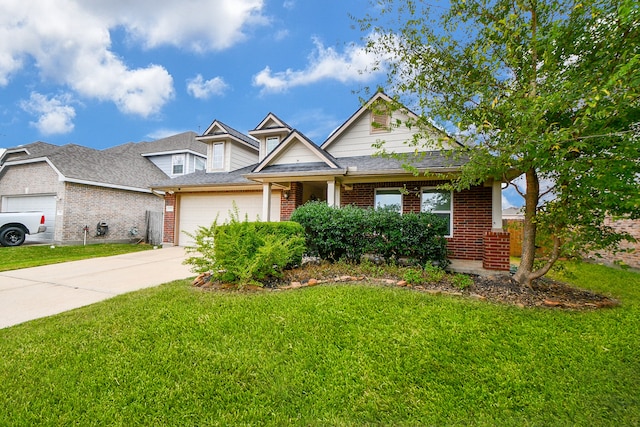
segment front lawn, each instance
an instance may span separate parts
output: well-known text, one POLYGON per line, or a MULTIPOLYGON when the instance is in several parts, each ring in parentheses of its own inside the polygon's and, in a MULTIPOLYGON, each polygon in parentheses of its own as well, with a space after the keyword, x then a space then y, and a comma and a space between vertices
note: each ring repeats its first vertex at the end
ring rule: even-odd
POLYGON ((5 271, 71 261, 83 259, 110 256, 151 249, 153 246, 141 244, 92 244, 84 246, 60 246, 38 245, 25 245, 17 247, 0 247, 0 271, 5 271))
POLYGON ((213 292, 192 288, 189 281, 180 281, 126 295, 66 313, 0 330, 0 425, 376 425, 572 425, 639 425, 640 413, 640 274, 597 266, 571 264, 573 282, 611 295, 621 301, 619 307, 589 311, 521 308, 448 296, 436 296, 403 288, 356 284, 323 285, 287 291, 213 292))

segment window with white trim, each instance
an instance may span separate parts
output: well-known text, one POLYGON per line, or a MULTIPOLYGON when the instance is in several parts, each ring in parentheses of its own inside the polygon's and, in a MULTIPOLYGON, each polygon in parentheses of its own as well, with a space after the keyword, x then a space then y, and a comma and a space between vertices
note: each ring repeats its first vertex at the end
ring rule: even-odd
POLYGON ((197 156, 196 155, 194 163, 194 167, 195 171, 199 171, 204 170, 206 166, 205 163, 205 159, 197 156))
POLYGON ((402 213, 402 194, 400 189, 394 188, 384 188, 375 190, 374 205, 376 209, 384 208, 389 207, 395 207, 399 213, 402 213))
POLYGON ((224 143, 217 143, 213 144, 212 151, 212 169, 223 169, 224 165, 224 143))
POLYGON ((266 154, 268 154, 276 148, 279 143, 280 142, 279 137, 275 136, 276 137, 267 137, 266 140, 266 154))
POLYGON ((185 155, 183 154, 174 154, 172 157, 172 174, 175 175, 181 175, 185 173, 185 155))
POLYGON ((452 237, 453 209, 453 197, 451 191, 431 188, 423 188, 421 196, 421 212, 429 212, 446 220, 447 226, 447 237, 452 237))

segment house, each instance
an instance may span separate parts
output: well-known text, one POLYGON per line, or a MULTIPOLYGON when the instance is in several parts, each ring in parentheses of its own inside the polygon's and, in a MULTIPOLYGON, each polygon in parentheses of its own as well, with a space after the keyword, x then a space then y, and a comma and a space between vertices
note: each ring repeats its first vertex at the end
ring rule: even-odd
POLYGON ((157 243, 161 242, 162 214, 164 203, 162 195, 153 193, 149 188, 152 183, 173 176, 178 176, 204 168, 206 156, 206 145, 196 141, 194 132, 188 132, 151 142, 129 143, 103 150, 98 150, 73 144, 58 146, 42 142, 7 149, 0 158, 0 207, 2 211, 40 210, 45 213, 47 229, 45 233, 27 237, 32 241, 72 244, 86 242, 127 242, 144 238, 148 231, 149 215, 156 211, 159 221, 157 243))
POLYGON ((235 205, 241 217, 252 220, 273 221, 287 220, 295 208, 310 200, 323 200, 332 206, 356 205, 362 207, 398 205, 402 212, 431 211, 447 220, 450 259, 480 262, 485 269, 509 270, 509 234, 502 231, 501 181, 492 181, 458 193, 437 188, 459 173, 462 161, 449 158, 434 142, 443 134, 434 128, 433 141, 420 141, 426 144, 427 150, 415 156, 415 146, 409 143, 414 133, 403 124, 407 118, 417 118, 409 111, 380 112, 374 106, 381 101, 391 101, 384 93, 377 93, 324 141, 320 146, 270 112, 247 136, 216 119, 197 140, 208 145, 206 170, 153 184, 152 190, 165 192, 165 207, 163 244, 188 246, 193 242, 188 233, 193 234, 199 226, 208 226, 216 219, 223 222, 235 205), (375 144, 384 140, 386 150, 414 156, 408 160, 420 173, 416 175, 407 171, 399 159, 376 156, 375 144))

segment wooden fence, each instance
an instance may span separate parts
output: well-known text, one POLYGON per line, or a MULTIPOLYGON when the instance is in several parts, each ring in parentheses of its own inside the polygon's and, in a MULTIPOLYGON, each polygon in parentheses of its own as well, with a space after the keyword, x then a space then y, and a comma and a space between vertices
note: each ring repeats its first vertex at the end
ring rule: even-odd
POLYGON ((513 219, 508 220, 503 220, 503 228, 510 233, 510 256, 515 257, 520 257, 522 253, 523 227, 523 220, 513 219))

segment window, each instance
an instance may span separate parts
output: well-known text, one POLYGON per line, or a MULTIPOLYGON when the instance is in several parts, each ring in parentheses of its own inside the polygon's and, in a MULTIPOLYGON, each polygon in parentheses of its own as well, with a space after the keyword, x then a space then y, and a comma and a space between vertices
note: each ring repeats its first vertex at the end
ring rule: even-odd
POLYGON ((218 143, 213 145, 212 156, 212 169, 223 169, 224 163, 224 143, 218 143))
POLYGON ((445 219, 447 223, 447 236, 452 237, 452 195, 451 191, 432 189, 422 189, 421 206, 421 212, 431 212, 437 216, 445 219))
POLYGON ((383 111, 371 111, 371 133, 384 133, 390 131, 390 116, 387 112, 383 111))
POLYGON ((376 189, 375 193, 375 197, 374 204, 376 209, 388 207, 395 207, 399 213, 402 213, 402 194, 400 189, 376 189))
POLYGON ((267 154, 271 152, 279 143, 280 142, 278 137, 267 137, 266 140, 266 152, 267 154))
POLYGON ((183 154, 176 154, 172 156, 172 174, 175 175, 179 175, 184 174, 185 160, 185 155, 183 154))
POLYGON ((195 167, 194 165, 195 171, 200 171, 205 169, 205 161, 203 158, 199 157, 195 157, 195 167))

